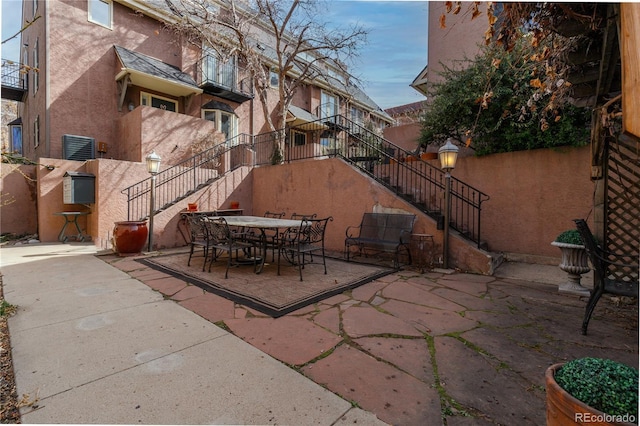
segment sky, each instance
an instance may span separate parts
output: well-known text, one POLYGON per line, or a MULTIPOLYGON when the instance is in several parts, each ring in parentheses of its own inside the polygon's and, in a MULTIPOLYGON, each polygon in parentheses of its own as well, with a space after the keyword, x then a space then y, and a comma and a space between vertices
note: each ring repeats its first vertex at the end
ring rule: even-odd
POLYGON ((365 28, 368 32, 367 43, 363 47, 350 72, 360 79, 365 93, 383 109, 424 100, 424 96, 409 86, 427 64, 428 1, 413 1, 329 0, 330 6, 328 11, 334 24, 339 26, 355 23, 365 28))
MULTIPOLYGON (((428 1, 416 1, 328 0, 327 15, 323 18, 337 26, 347 26, 353 22, 368 30, 367 44, 363 45, 358 57, 351 66, 351 73, 360 79, 362 87, 367 95, 383 109, 424 100, 424 97, 409 85, 427 64, 427 39, 428 1)), ((19 31, 21 18, 21 0, 2 0, 2 42, 19 31)), ((18 36, 10 42, 2 44, 1 55, 3 59, 20 60, 20 40, 18 36)))

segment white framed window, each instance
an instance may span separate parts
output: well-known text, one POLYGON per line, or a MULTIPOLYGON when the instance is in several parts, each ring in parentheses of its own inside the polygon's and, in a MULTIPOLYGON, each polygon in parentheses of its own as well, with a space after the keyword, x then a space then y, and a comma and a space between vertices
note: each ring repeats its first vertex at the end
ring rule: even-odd
POLYGON ((39 88, 39 39, 37 38, 35 42, 34 48, 32 53, 33 57, 33 68, 32 72, 33 80, 33 95, 35 95, 39 88))
POLYGON ((39 146, 40 142, 40 124, 39 117, 38 115, 34 121, 33 128, 33 136, 34 148, 39 146))
POLYGON ((112 0, 88 0, 88 20, 92 22, 110 29, 112 28, 113 6, 112 0))
POLYGON ((306 133, 294 130, 293 129, 290 133, 290 139, 294 146, 298 146, 307 144, 306 143, 306 133))
POLYGON ((141 92, 140 104, 145 106, 149 106, 160 109, 174 112, 178 112, 178 105, 177 101, 167 98, 145 92, 141 92))
POLYGON ((228 112, 216 109, 202 109, 202 118, 214 123, 216 129, 225 135, 225 140, 229 140, 237 136, 237 115, 228 112))
POLYGON ((323 91, 321 94, 320 118, 327 118, 333 116, 338 115, 339 111, 339 100, 337 96, 328 93, 323 91))
POLYGON ((276 68, 271 68, 270 70, 269 79, 270 87, 275 88, 279 87, 279 75, 276 68))
POLYGON ((360 125, 364 125, 364 111, 356 107, 352 106, 350 109, 350 119, 355 123, 360 125))

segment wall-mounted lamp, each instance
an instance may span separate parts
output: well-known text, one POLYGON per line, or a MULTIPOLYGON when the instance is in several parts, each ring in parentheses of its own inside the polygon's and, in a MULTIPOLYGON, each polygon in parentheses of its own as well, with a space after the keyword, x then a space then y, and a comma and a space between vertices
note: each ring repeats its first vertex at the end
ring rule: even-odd
POLYGON ((129 111, 133 111, 135 107, 134 103, 131 100, 128 105, 128 109, 129 111))
POLYGON ((51 171, 55 169, 55 166, 51 165, 45 165, 44 167, 49 171, 51 171))

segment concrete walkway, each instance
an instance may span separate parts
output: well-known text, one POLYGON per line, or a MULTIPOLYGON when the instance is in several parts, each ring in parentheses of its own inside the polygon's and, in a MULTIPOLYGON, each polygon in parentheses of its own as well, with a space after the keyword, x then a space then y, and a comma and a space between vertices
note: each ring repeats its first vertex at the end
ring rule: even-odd
POLYGON ((23 423, 178 424, 338 424, 382 424, 373 415, 362 410, 207 320, 171 300, 97 257, 93 246, 78 244, 38 244, 4 247, 0 251, 5 300, 19 308, 9 322, 18 395, 26 394, 34 404, 21 410, 23 423))
MULTIPOLYGON (((311 424, 382 423, 408 425, 545 424, 544 370, 551 364, 582 356, 606 357, 638 367, 638 307, 624 300, 605 298, 599 304, 586 337, 579 334, 586 299, 557 292, 565 274, 555 266, 506 264, 492 277, 458 273, 401 271, 275 320, 123 257, 91 256, 93 248, 85 245, 39 245, 1 248, 5 298, 20 309, 10 321, 18 393, 39 394, 38 409, 23 409, 24 423, 174 423, 311 424)), ((312 279, 313 268, 307 268, 304 280, 312 279)))

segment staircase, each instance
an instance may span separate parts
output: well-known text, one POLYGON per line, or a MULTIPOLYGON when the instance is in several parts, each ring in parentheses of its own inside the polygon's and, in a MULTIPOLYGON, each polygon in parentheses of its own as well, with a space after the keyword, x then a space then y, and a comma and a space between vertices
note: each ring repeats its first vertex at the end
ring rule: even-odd
MULTIPOLYGON (((305 144, 295 145, 295 137, 287 137, 287 141, 280 141, 284 132, 273 132, 252 136, 244 134, 219 146, 211 148, 161 172, 156 177, 156 214, 162 211, 241 166, 258 166, 270 164, 274 161, 274 147, 278 142, 284 149, 282 154, 285 162, 314 158, 340 158, 378 182, 435 220, 440 230, 444 225, 444 207, 445 173, 439 168, 418 158, 414 154, 388 141, 365 127, 342 116, 338 115, 290 128, 286 134, 291 136, 295 132, 306 135, 305 144)), ((481 239, 481 203, 488 200, 489 196, 452 176, 450 227, 480 248, 484 248, 481 239)), ((151 188, 151 177, 122 190, 128 201, 128 220, 141 220, 147 218, 150 212, 149 195, 151 188)))
MULTIPOLYGON (((300 131, 313 132, 320 135, 319 144, 326 147, 326 154, 341 158, 389 189, 437 221, 439 230, 444 226, 444 207, 445 173, 439 168, 419 158, 416 154, 401 148, 361 125, 342 116, 334 116, 303 125, 300 131)), ((482 248, 481 235, 481 203, 489 199, 488 195, 452 176, 451 187, 451 204, 450 227, 458 232, 463 237, 477 244, 478 248, 482 248)))
MULTIPOLYGON (((159 213, 176 204, 190 195, 220 179, 234 170, 242 166, 252 166, 250 159, 246 154, 247 146, 251 145, 251 136, 243 134, 233 140, 227 141, 227 143, 210 148, 194 156, 160 172, 156 176, 155 191, 155 207, 154 214, 159 213)), ((153 178, 149 177, 120 191, 127 196, 127 220, 143 220, 148 218, 150 213, 150 194, 153 178)))

